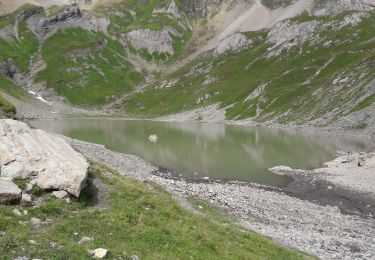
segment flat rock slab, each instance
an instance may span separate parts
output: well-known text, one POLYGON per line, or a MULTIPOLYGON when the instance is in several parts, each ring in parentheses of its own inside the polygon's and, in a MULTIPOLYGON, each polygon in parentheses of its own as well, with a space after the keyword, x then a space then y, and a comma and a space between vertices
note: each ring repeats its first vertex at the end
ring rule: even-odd
POLYGON ((62 138, 56 135, 48 133, 42 130, 30 128, 26 123, 8 119, 0 120, 0 157, 1 177, 22 178, 35 177, 36 183, 41 189, 58 190, 64 190, 74 196, 79 197, 80 193, 86 182, 87 176, 88 163, 82 155, 77 152, 62 138))
POLYGON ((16 184, 9 180, 5 180, 0 178, 0 204, 16 204, 20 202, 22 196, 22 192, 16 184))

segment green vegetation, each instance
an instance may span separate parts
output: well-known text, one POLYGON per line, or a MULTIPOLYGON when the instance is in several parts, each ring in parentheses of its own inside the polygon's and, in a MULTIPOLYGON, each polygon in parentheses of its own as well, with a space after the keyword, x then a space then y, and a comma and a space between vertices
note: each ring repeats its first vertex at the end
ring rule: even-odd
POLYGON ((375 94, 373 94, 369 96, 361 102, 354 108, 353 107, 352 112, 360 111, 360 110, 364 109, 374 103, 375 99, 375 94))
MULTIPOLYGON (((349 25, 337 30, 336 26, 328 27, 318 27, 313 36, 314 40, 308 41, 302 46, 298 45, 288 50, 284 50, 279 56, 268 57, 269 48, 273 46, 266 41, 267 31, 255 32, 246 34, 253 40, 252 47, 237 54, 233 53, 215 57, 208 55, 202 56, 184 67, 165 76, 159 81, 145 89, 142 93, 136 93, 127 99, 125 110, 129 115, 150 117, 176 113, 218 103, 221 108, 226 108, 226 119, 241 119, 255 116, 258 121, 272 120, 276 118, 281 123, 295 122, 301 123, 313 120, 337 108, 341 108, 344 114, 351 111, 357 100, 365 93, 364 86, 369 83, 374 71, 372 65, 375 61, 375 51, 372 33, 375 29, 375 13, 371 11, 370 16, 355 26, 349 25), (336 79, 345 81, 333 89, 332 84, 336 79), (210 77, 216 80, 209 84, 203 84, 210 77), (254 90, 259 91, 258 96, 251 96, 254 90), (168 88, 163 87, 166 82, 171 83, 168 88), (346 35, 351 35, 350 39, 346 35)), ((344 16, 339 16, 332 18, 316 18, 320 21, 338 23, 342 20, 344 16)), ((294 20, 294 22, 314 19, 305 13, 294 20)))
POLYGON ((282 248, 262 236, 242 230, 227 219, 222 219, 215 209, 210 209, 208 205, 195 199, 195 203, 206 216, 197 215, 182 208, 169 194, 153 183, 142 183, 129 178, 120 176, 109 169, 98 164, 94 164, 90 169, 91 180, 96 179, 95 183, 102 182, 99 189, 91 183, 88 190, 84 191, 81 199, 73 201, 69 204, 45 194, 40 198, 42 202, 39 207, 20 207, 20 211, 28 210, 28 215, 16 216, 12 213, 13 206, 0 206, 0 231, 4 233, 0 237, 0 252, 4 260, 26 255, 31 258, 56 259, 90 259, 87 250, 102 247, 110 250, 109 259, 136 255, 143 259, 295 259, 310 259, 310 257, 295 251, 282 248), (39 227, 34 227, 28 223, 33 216, 47 223, 39 227), (94 239, 81 245, 77 243, 85 235, 94 239), (108 171, 112 172, 112 177, 100 174, 108 171), (213 220, 209 220, 212 215, 216 216, 213 220), (29 243, 32 238, 36 243, 29 243))
POLYGON ((26 96, 27 95, 24 90, 18 87, 17 87, 8 80, 3 76, 0 73, 0 91, 17 98, 21 98, 26 96))
POLYGON ((104 34, 88 32, 80 28, 74 28, 60 31, 49 38, 42 47, 42 55, 47 64, 47 68, 38 74, 37 79, 39 81, 45 80, 48 86, 53 88, 61 95, 66 97, 68 101, 75 105, 79 105, 94 106, 106 104, 125 94, 143 80, 143 76, 134 70, 132 66, 128 61, 121 45, 104 34))
POLYGON ((8 118, 15 118, 16 114, 16 108, 15 106, 0 95, 0 117, 2 117, 4 116, 8 118))
POLYGON ((170 27, 183 34, 182 37, 176 37, 170 33, 170 37, 172 38, 175 51, 175 53, 171 58, 169 55, 165 54, 145 53, 147 50, 140 50, 136 52, 147 61, 164 62, 172 62, 182 55, 183 47, 191 36, 191 31, 187 23, 187 19, 182 13, 180 18, 170 17, 172 16, 162 13, 155 14, 154 10, 158 8, 165 8, 168 1, 152 0, 148 3, 141 3, 136 0, 126 0, 128 1, 123 1, 111 7, 97 9, 96 12, 102 16, 108 17, 111 21, 108 31, 110 34, 118 36, 123 33, 126 33, 132 30, 139 29, 161 30, 165 27, 170 27))
POLYGON ((13 178, 13 182, 21 189, 24 190, 26 188, 27 184, 27 180, 20 178, 15 178, 14 180, 13 178))

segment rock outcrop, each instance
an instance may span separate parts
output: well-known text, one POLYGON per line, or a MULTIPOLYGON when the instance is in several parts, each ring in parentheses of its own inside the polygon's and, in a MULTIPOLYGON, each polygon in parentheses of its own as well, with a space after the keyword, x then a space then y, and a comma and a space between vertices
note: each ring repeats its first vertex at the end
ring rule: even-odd
POLYGON ((242 33, 234 33, 221 41, 216 48, 215 51, 216 54, 220 54, 224 53, 228 51, 232 51, 234 52, 242 50, 242 49, 247 47, 252 43, 250 39, 249 39, 242 33))
POLYGON ((137 50, 146 49, 151 54, 156 52, 160 54, 165 53, 173 56, 174 52, 173 41, 169 33, 171 32, 165 29, 161 30, 139 29, 130 32, 125 35, 121 35, 122 42, 127 41, 137 50))
POLYGON ((16 184, 14 184, 11 180, 7 179, 0 178, 0 204, 14 204, 19 203, 22 197, 22 193, 21 191, 16 184))
POLYGON ((367 11, 375 8, 375 1, 371 0, 324 0, 318 2, 313 10, 312 14, 316 16, 323 16, 336 15, 345 11, 367 11))
POLYGON ((51 18, 47 18, 37 13, 37 14, 30 16, 27 20, 27 24, 30 29, 39 39, 43 39, 48 37, 55 33, 59 29, 64 29, 69 28, 80 27, 86 30, 95 31, 95 32, 100 31, 106 33, 109 22, 106 18, 99 18, 90 13, 86 11, 81 11, 77 4, 72 4, 74 5, 69 6, 59 14, 51 18))
POLYGON ((165 7, 161 8, 157 8, 153 10, 153 14, 168 14, 174 16, 175 18, 179 18, 180 16, 180 12, 174 0, 171 0, 165 7))
POLYGON ((319 24, 316 20, 300 23, 296 23, 289 20, 285 20, 278 23, 272 27, 268 34, 267 41, 274 45, 273 50, 269 53, 269 57, 278 56, 283 50, 287 50, 297 45, 301 45, 309 39, 319 24))
POLYGON ((0 120, 0 156, 1 176, 11 178, 25 178, 34 179, 36 184, 42 189, 51 190, 64 190, 76 197, 79 197, 81 191, 85 185, 87 177, 87 170, 89 165, 83 156, 76 152, 67 144, 63 138, 57 136, 38 129, 32 129, 26 124, 18 121, 6 119, 7 120, 0 120))
POLYGON ((189 1, 184 1, 182 8, 185 13, 191 16, 202 17, 206 17, 208 13, 209 6, 212 5, 220 4, 222 1, 223 0, 187 0, 189 1))

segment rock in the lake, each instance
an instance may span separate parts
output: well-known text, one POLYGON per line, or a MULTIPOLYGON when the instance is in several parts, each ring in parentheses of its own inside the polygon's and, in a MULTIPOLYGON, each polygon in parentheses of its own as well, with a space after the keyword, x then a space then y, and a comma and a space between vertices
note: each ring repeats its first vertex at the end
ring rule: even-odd
MULTIPOLYGON (((8 119, 0 120, 0 156, 1 176, 13 178, 27 178, 31 176, 36 176, 35 182, 41 189, 56 190, 64 190, 73 195, 78 197, 86 183, 87 175, 87 170, 89 165, 83 156, 75 151, 64 139, 56 135, 48 133, 42 130, 32 129, 25 123, 8 119)), ((19 200, 21 195, 18 194, 18 190, 12 190, 15 192, 13 200, 19 200)))
POLYGON ((89 253, 93 258, 102 259, 106 258, 108 255, 108 250, 101 248, 97 248, 99 249, 91 250, 90 249, 89 253))
POLYGON ((150 142, 157 142, 159 138, 157 135, 153 134, 154 135, 150 135, 148 138, 150 142))
MULTIPOLYGON (((16 204, 20 202, 22 196, 22 192, 18 187, 18 186, 11 181, 9 180, 1 179, 0 177, 0 204, 16 204)), ((1 157, 3 155, 1 154, 0 154, 1 157)))

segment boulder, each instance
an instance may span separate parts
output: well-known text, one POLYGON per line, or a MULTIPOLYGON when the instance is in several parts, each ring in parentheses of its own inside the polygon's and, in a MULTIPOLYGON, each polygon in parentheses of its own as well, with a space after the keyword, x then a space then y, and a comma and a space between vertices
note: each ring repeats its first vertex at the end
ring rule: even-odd
POLYGON ((13 181, 2 179, 0 177, 0 204, 16 204, 20 202, 22 196, 22 192, 21 189, 19 189, 17 185, 12 182, 13 181))
POLYGON ((89 252, 90 254, 93 258, 102 259, 106 258, 108 255, 108 250, 101 248, 97 248, 99 249, 91 250, 89 252))
POLYGON ((85 187, 87 176, 87 172, 89 165, 83 156, 74 150, 63 138, 53 134, 48 133, 42 130, 32 129, 25 123, 8 119, 0 120, 0 164, 2 177, 17 178, 27 178, 31 177, 35 178, 35 184, 43 189, 52 190, 63 190, 71 194, 76 197, 79 197, 81 190, 85 187))
POLYGON ((59 199, 63 199, 67 197, 68 195, 69 194, 65 191, 53 191, 52 194, 53 196, 59 199))

